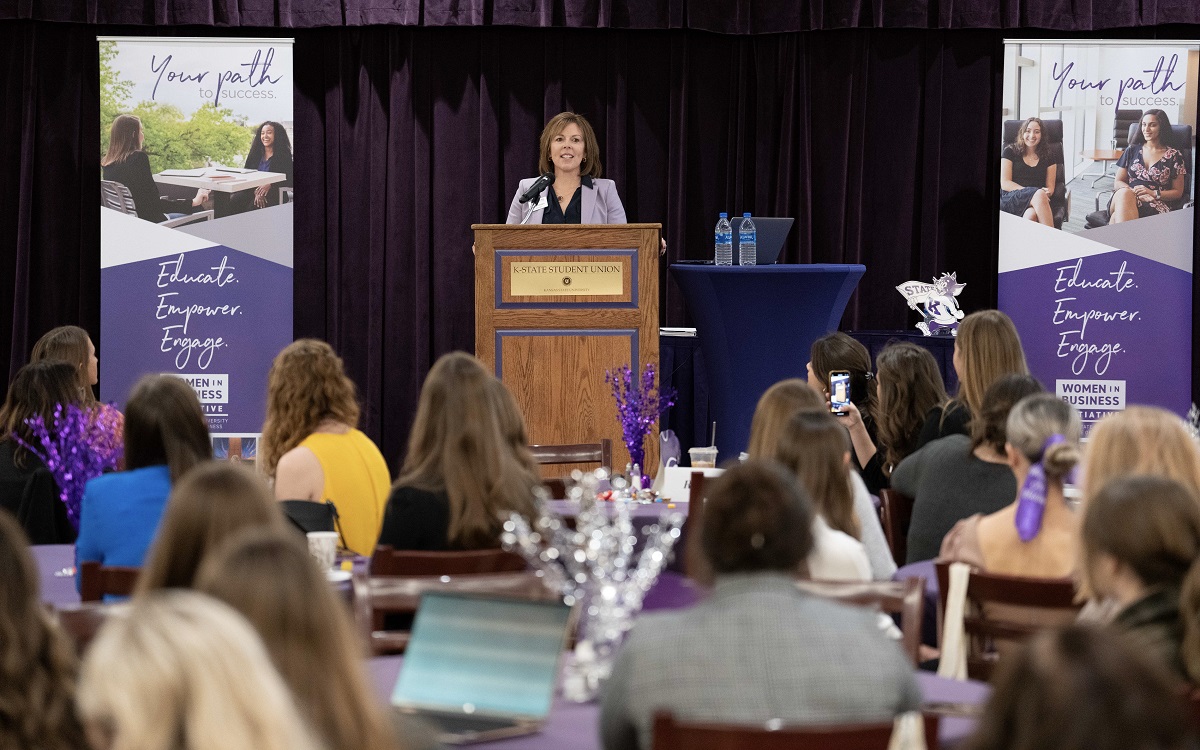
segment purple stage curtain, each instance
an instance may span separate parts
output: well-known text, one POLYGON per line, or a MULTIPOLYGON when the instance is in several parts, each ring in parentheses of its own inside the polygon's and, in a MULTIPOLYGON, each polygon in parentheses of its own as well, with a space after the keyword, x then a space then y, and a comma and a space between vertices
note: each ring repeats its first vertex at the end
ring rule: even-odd
POLYGON ((152 0, 0 0, 0 20, 30 20, 98 24, 131 24, 157 26, 268 27, 293 29, 378 25, 423 26, 506 26, 636 29, 687 29, 736 34, 753 34, 853 28, 902 29, 1042 29, 1058 31, 1092 31, 1141 26, 1200 23, 1200 5, 1192 0, 152 0))
MULTIPOLYGON (((271 32, 296 37, 295 165, 296 213, 295 335, 325 338, 342 354, 363 402, 363 426, 394 465, 404 446, 420 385, 433 359, 449 350, 474 348, 472 222, 503 222, 516 184, 536 171, 538 134, 549 116, 568 108, 584 113, 598 130, 605 176, 615 179, 631 221, 662 222, 670 260, 711 256, 712 226, 720 210, 797 218, 783 257, 788 262, 864 263, 868 270, 843 319, 843 328, 904 329, 916 319, 893 286, 954 269, 967 284, 961 301, 967 311, 994 305, 1002 32, 982 30, 857 30, 761 35, 721 35, 684 30, 363 27, 271 32)), ((12 310, 11 325, 0 327, 0 359, 12 372, 24 362, 34 339, 55 324, 78 323, 97 336, 99 328, 97 34, 196 35, 196 29, 0 21, 0 61, 4 64, 0 186, 0 310, 12 310)), ((664 323, 688 324, 679 289, 668 285, 663 263, 664 323)), ((262 35, 262 29, 202 29, 206 35, 262 35)), ((169 8, 178 19, 183 3, 135 3, 137 9, 169 8)), ((1200 27, 1171 28, 1171 38, 1195 38, 1200 27)), ((43 13, 75 3, 34 3, 43 13)))

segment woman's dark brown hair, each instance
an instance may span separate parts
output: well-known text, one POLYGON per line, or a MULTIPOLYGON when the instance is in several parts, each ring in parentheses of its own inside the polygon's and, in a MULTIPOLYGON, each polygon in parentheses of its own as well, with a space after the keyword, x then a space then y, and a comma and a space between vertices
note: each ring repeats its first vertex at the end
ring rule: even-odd
POLYGON ((136 116, 123 114, 116 117, 113 122, 110 131, 110 141, 108 149, 101 161, 101 166, 107 166, 124 162, 129 155, 141 149, 141 139, 142 127, 140 119, 136 116))
POLYGON ((38 447, 38 442, 26 420, 39 416, 49 432, 54 435, 55 407, 81 403, 74 368, 66 362, 51 360, 26 365, 20 369, 10 386, 4 403, 0 410, 0 442, 13 440, 13 463, 18 468, 26 468, 29 452, 14 437, 19 438, 26 443, 38 447))
POLYGON ((124 438, 126 467, 131 470, 156 465, 167 465, 172 482, 176 482, 194 465, 212 458, 211 441, 204 416, 194 390, 183 379, 168 375, 150 375, 142 378, 133 388, 126 406, 124 428, 124 438))
POLYGON ((264 478, 248 467, 231 463, 210 461, 196 467, 174 485, 153 543, 147 554, 145 567, 137 582, 136 595, 142 595, 161 588, 190 588, 207 553, 237 532, 249 528, 286 528, 285 519, 264 478))
POLYGON ((993 683, 993 691, 974 733, 964 744, 964 750, 1177 750, 1194 746, 1194 734, 1184 709, 1185 699, 1177 692, 1166 670, 1135 649, 1118 631, 1073 625, 1061 630, 1048 630, 1035 635, 1021 650, 1002 659, 993 683))
POLYGON ((546 125, 540 137, 539 175, 554 171, 550 155, 550 148, 555 138, 570 124, 576 124, 582 133, 584 144, 584 157, 580 165, 580 176, 602 177, 602 167, 599 155, 598 141, 590 124, 583 115, 567 111, 554 116, 546 125))
POLYGON ((74 697, 78 666, 73 645, 51 620, 46 608, 40 600, 38 571, 30 550, 28 539, 13 517, 5 511, 0 511, 0 748, 38 748, 44 750, 75 750, 86 747, 84 734, 74 712, 74 697))
POLYGON ((1044 392, 1040 383, 1030 375, 1009 374, 1001 377, 990 386, 985 393, 981 410, 970 422, 972 449, 987 445, 1003 455, 1007 439, 1007 423, 1010 411, 1016 403, 1027 396, 1044 392))
POLYGON ((931 353, 923 347, 907 342, 895 342, 887 345, 876 357, 878 400, 876 419, 878 441, 884 453, 884 469, 889 475, 893 467, 915 450, 924 421, 928 412, 947 398, 941 373, 931 353))
POLYGON ((810 349, 810 358, 813 374, 828 388, 830 372, 844 370, 850 372, 850 386, 851 398, 864 420, 875 419, 877 388, 871 370, 871 357, 865 346, 847 334, 837 331, 815 340, 810 349))
POLYGON ((813 509, 807 492, 794 476, 774 462, 751 459, 729 469, 711 485, 705 505, 701 531, 701 542, 708 569, 700 571, 703 577, 730 573, 772 571, 795 573, 807 558, 813 547, 812 531, 813 509))

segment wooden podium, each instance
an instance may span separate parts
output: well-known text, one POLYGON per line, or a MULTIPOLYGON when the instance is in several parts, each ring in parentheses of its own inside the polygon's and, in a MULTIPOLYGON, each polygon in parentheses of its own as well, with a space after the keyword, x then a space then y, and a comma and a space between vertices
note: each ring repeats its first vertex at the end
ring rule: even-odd
MULTIPOLYGON (((612 439, 614 469, 622 473, 628 460, 610 384, 604 382, 605 373, 627 364, 639 372, 648 362, 658 367, 658 300, 659 224, 593 225, 480 225, 472 225, 475 235, 476 354, 508 387, 524 412, 532 444, 570 444, 612 439)), ((646 437, 646 473, 654 474, 658 463, 658 429, 646 437)), ((560 474, 573 468, 556 466, 553 473, 560 474)))

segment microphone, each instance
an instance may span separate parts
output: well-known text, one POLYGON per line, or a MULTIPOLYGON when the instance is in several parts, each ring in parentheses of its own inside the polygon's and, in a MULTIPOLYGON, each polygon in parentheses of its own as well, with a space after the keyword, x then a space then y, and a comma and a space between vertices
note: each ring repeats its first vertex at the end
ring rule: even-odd
POLYGON ((540 195, 543 190, 554 182, 554 175, 551 171, 540 176, 523 195, 519 198, 519 203, 524 204, 540 195))

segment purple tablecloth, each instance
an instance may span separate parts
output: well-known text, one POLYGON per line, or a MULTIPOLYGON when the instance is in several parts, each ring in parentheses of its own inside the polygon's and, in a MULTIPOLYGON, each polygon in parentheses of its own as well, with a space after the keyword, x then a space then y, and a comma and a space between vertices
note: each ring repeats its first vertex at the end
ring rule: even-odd
MULTIPOLYGON (((598 750, 600 746, 598 733, 599 703, 576 704, 555 697, 547 723, 539 734, 479 744, 474 747, 502 750, 598 750)), ((917 680, 926 702, 982 704, 991 690, 986 684, 972 681, 960 682, 941 678, 931 673, 917 672, 917 680)), ((385 701, 389 699, 402 665, 402 657, 390 656, 370 659, 369 670, 376 692, 385 701)), ((940 747, 947 748, 952 747, 964 740, 974 727, 975 719, 943 717, 939 727, 940 747)))
POLYGON ((74 574, 59 577, 56 573, 75 566, 74 545, 36 545, 31 548, 40 574, 41 597, 43 602, 58 607, 81 602, 75 586, 74 574))
POLYGON ((922 634, 922 643, 935 648, 938 644, 937 615, 939 603, 939 586, 933 560, 926 560, 913 563, 900 567, 893 576, 893 580, 899 581, 915 577, 923 577, 925 584, 925 601, 923 613, 922 634))

